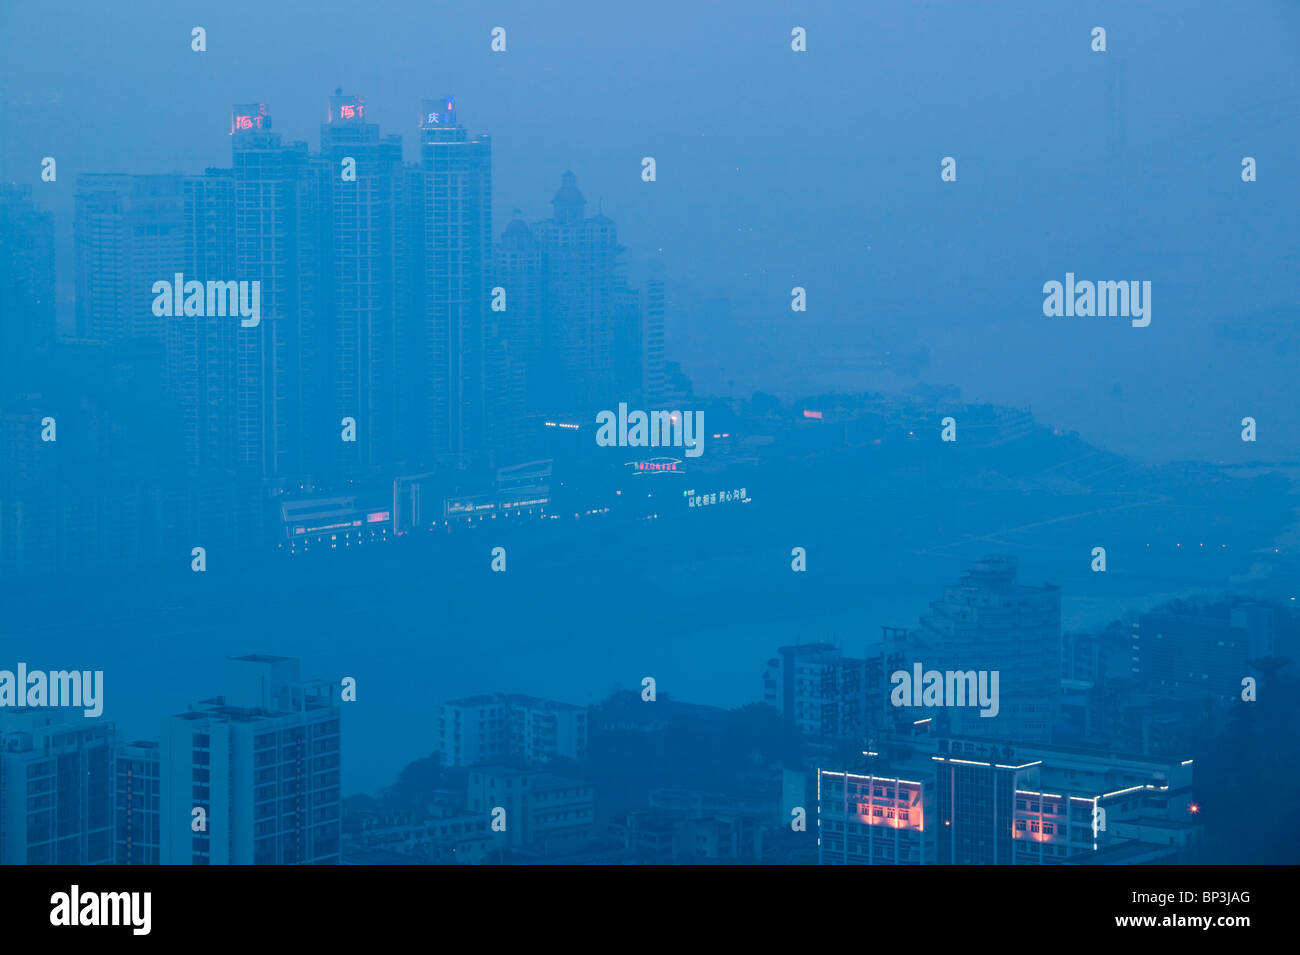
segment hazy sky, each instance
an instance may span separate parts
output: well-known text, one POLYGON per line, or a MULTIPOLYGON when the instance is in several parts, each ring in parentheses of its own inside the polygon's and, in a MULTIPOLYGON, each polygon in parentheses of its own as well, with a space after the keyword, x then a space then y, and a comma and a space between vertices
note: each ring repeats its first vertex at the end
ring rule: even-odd
POLYGON ((349 3, 175 2, 24 4, 0 2, 0 180, 27 183, 59 220, 62 321, 71 319, 71 215, 78 172, 192 172, 229 164, 231 104, 265 101, 279 132, 317 147, 328 94, 336 87, 361 95, 384 133, 401 133, 413 161, 419 99, 453 94, 464 125, 493 136, 495 232, 518 206, 528 219, 545 218, 562 170, 572 168, 587 199, 617 221, 635 277, 657 272, 670 282, 669 350, 705 392, 768 390, 787 396, 915 382, 872 372, 873 355, 926 349, 920 381, 961 386, 964 398, 1032 407, 1041 418, 1142 458, 1293 459, 1300 444, 1296 211, 1300 208, 1300 4, 1279 2, 1076 3, 874 0, 870 3, 698 2, 349 3), (1088 279, 1152 281, 1152 325, 1139 330, 1122 319, 1045 318, 1041 285, 1070 271, 1088 279), (1259 419, 1260 443, 1243 445, 1238 421, 1247 414, 1259 419), (39 182, 40 158, 57 157, 58 182, 39 182), (790 311, 791 286, 808 289, 808 312, 790 311), (941 157, 957 158, 958 182, 940 182, 941 157), (1242 156, 1258 159, 1258 182, 1240 181, 1242 156), (658 160, 658 182, 640 181, 642 156, 658 160), (190 51, 191 27, 207 29, 207 53, 190 51), (507 28, 507 53, 490 51, 492 27, 507 28), (792 27, 807 29, 807 53, 790 51, 792 27), (1107 53, 1090 50, 1092 27, 1107 28, 1107 53))

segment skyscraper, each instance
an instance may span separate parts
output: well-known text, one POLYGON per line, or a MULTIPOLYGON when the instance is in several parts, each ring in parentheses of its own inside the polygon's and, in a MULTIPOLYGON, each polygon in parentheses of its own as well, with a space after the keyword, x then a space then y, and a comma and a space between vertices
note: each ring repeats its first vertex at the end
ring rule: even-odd
POLYGON ((305 142, 282 143, 263 104, 235 107, 232 129, 235 279, 260 282, 261 321, 254 326, 236 328, 236 465, 272 477, 298 476, 313 466, 308 451, 319 446, 314 438, 326 420, 322 403, 327 378, 322 351, 320 266, 322 242, 319 169, 310 162, 305 142))
MULTIPOLYGON (((502 233, 495 250, 494 278, 509 294, 509 339, 519 347, 529 365, 538 359, 537 352, 541 344, 541 313, 543 306, 542 253, 532 230, 523 219, 520 210, 515 209, 511 220, 502 233)), ((536 403, 537 396, 529 390, 525 406, 530 413, 540 411, 536 403)))
POLYGON ((48 572, 56 566, 55 525, 59 515, 53 502, 58 499, 50 485, 59 471, 60 454, 56 444, 41 441, 45 417, 59 411, 47 390, 49 378, 43 373, 55 336, 53 230, 52 215, 39 211, 30 198, 30 189, 0 184, 0 576, 8 578, 18 574, 48 572))
POLYGON ((644 406, 643 353, 643 318, 645 302, 643 289, 623 285, 615 290, 615 309, 611 331, 613 348, 614 390, 634 407, 644 406))
MULTIPOLYGON (((187 469, 193 472, 234 470, 237 464, 237 341, 242 330, 237 319, 210 318, 166 319, 167 389, 175 405, 187 469)), ((187 278, 203 282, 233 280, 235 273, 234 181, 231 169, 210 169, 202 176, 188 176, 183 180, 184 256, 177 266, 187 278)))
POLYGON ((544 373, 539 381, 548 413, 580 413, 609 406, 628 397, 620 393, 616 360, 616 325, 620 310, 626 285, 615 223, 603 214, 588 218, 585 213, 586 201, 571 170, 563 173, 560 186, 552 200, 553 217, 533 224, 532 231, 541 251, 544 297, 542 329, 544 373))
POLYGON ((325 284, 328 292, 331 427, 347 416, 356 420, 355 441, 329 440, 335 465, 351 470, 390 465, 399 459, 400 358, 408 351, 398 321, 398 274, 401 266, 402 194, 404 183, 400 136, 381 137, 378 124, 367 122, 364 99, 337 91, 330 99, 328 122, 321 126, 322 181, 326 186, 328 236, 325 284))
POLYGON ((471 137, 457 119, 453 97, 424 101, 420 119, 420 160, 417 167, 408 167, 406 181, 409 194, 406 275, 409 308, 411 365, 407 380, 412 414, 409 426, 421 463, 460 462, 481 449, 487 437, 487 346, 488 270, 491 266, 491 144, 489 136, 471 137))
POLYGON ((182 175, 148 175, 83 174, 78 176, 75 203, 76 335, 115 345, 138 339, 164 345, 168 319, 153 315, 153 282, 172 278, 183 259, 185 238, 182 175))
POLYGON ((499 430, 506 433, 498 441, 507 446, 518 446, 521 453, 538 449, 528 445, 530 421, 534 425, 545 416, 546 406, 540 384, 543 380, 542 323, 543 295, 541 250, 531 229, 523 220, 520 210, 514 210, 513 217, 495 246, 493 281, 506 291, 508 308, 504 311, 492 313, 497 351, 503 354, 505 368, 498 372, 497 405, 493 412, 499 430))
POLYGON ((40 211, 32 201, 29 188, 0 184, 0 399, 36 384, 29 374, 33 368, 38 352, 49 347, 55 339, 53 219, 50 213, 40 211))
POLYGON ((660 280, 647 281, 644 291, 641 318, 640 352, 643 395, 647 406, 653 408, 660 407, 664 401, 666 384, 664 343, 666 299, 664 282, 660 280))
POLYGON ((339 708, 333 684, 300 682, 297 659, 291 658, 251 655, 227 660, 227 692, 165 722, 161 747, 162 864, 326 864, 339 862, 341 832, 339 708))

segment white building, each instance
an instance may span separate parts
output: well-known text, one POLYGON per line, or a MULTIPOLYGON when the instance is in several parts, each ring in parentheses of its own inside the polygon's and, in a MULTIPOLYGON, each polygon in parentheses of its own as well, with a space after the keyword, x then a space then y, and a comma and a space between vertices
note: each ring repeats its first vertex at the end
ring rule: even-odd
POLYGON ((165 720, 161 745, 161 864, 326 864, 339 862, 341 833, 340 773, 341 751, 337 688, 327 683, 301 683, 296 658, 253 655, 227 659, 227 694, 165 720))

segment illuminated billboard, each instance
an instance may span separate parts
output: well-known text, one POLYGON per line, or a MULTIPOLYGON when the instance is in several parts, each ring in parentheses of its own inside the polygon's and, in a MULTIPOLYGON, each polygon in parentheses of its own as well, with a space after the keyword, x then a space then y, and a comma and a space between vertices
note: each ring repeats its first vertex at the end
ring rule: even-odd
POLYGON ((657 457, 652 459, 642 460, 637 460, 626 462, 625 466, 634 473, 684 473, 684 465, 681 459, 665 457, 657 457))
POLYGON ((328 122, 332 124, 337 122, 346 123, 360 123, 364 121, 365 113, 364 97, 337 93, 330 98, 328 122))
POLYGON ((683 498, 687 499, 689 508, 705 507, 722 503, 729 503, 734 502, 747 503, 751 501, 746 488, 725 488, 707 493, 699 493, 694 489, 689 489, 682 492, 683 498))
POLYGON ((446 96, 441 99, 431 100, 422 100, 422 109, 420 123, 421 128, 434 128, 442 126, 452 126, 456 124, 456 117, 454 97, 446 96))
POLYGON ((444 500, 444 517, 449 519, 455 517, 465 517, 488 514, 496 510, 497 504, 495 495, 478 495, 447 499, 444 500))
POLYGON ((550 500, 549 496, 536 496, 517 499, 502 499, 500 503, 502 511, 510 511, 522 508, 540 507, 549 504, 550 500))
POLYGON ((266 130, 271 129, 271 120, 265 104, 244 104, 234 106, 232 113, 232 122, 231 131, 232 135, 237 131, 266 130))

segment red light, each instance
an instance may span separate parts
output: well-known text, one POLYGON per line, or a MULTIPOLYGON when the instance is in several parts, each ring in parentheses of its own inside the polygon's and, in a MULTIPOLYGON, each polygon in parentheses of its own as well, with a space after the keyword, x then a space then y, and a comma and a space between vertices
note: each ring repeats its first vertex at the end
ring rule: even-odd
POLYGON ((823 413, 819 411, 804 410, 803 415, 805 418, 812 419, 823 419, 823 413))
POLYGON ((1190 814, 1195 815, 1199 814, 1200 808, 1198 804, 1194 803, 1189 805, 1188 809, 1190 814))

